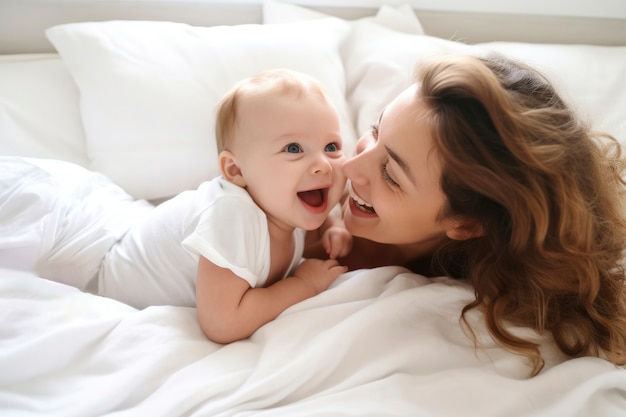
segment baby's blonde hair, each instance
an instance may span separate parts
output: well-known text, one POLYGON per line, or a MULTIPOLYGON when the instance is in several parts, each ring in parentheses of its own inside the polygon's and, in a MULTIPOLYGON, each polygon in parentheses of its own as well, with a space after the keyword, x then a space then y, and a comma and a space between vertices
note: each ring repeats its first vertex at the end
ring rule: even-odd
POLYGON ((224 95, 217 105, 216 124, 215 130, 218 153, 224 150, 228 150, 234 141, 237 128, 239 103, 248 96, 261 94, 270 95, 284 95, 291 94, 298 98, 305 94, 311 94, 319 96, 324 102, 331 103, 320 82, 307 74, 287 69, 273 69, 264 71, 238 82, 229 92, 224 95))

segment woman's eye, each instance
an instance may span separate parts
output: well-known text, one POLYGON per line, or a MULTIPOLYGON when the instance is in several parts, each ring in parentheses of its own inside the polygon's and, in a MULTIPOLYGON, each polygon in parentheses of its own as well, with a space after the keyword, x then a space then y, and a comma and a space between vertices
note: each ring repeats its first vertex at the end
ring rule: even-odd
POLYGON ((329 143, 325 148, 325 152, 332 152, 332 153, 340 151, 340 147, 335 143, 329 143))
POLYGON ((377 124, 374 124, 370 126, 370 130, 373 137, 376 139, 378 138, 379 128, 377 124))
POLYGON ((302 152, 302 149, 300 145, 296 143, 289 143, 283 150, 289 153, 298 153, 302 152))
POLYGON ((389 174, 388 170, 387 169, 387 165, 386 163, 381 165, 381 173, 383 180, 393 187, 398 187, 399 185, 389 174))

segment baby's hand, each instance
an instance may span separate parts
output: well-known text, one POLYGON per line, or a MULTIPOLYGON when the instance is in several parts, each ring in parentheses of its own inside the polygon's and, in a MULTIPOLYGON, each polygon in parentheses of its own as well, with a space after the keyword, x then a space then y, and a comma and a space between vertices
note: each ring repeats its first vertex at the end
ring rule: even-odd
POLYGON ((298 266, 294 273, 294 276, 299 278, 311 285, 315 289, 316 295, 328 288, 333 281, 341 274, 347 272, 348 268, 339 264, 337 260, 331 259, 327 260, 315 259, 306 259, 298 266))
POLYGON ((337 259, 346 256, 352 248, 353 240, 352 236, 344 226, 335 225, 328 228, 322 235, 322 244, 330 259, 337 259))

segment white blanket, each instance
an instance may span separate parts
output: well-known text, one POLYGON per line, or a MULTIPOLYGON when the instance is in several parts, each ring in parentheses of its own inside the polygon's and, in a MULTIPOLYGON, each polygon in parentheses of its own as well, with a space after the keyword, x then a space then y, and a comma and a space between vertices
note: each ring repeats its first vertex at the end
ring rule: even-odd
MULTIPOLYGON (((430 280, 397 267, 387 267, 344 274, 328 291, 288 309, 274 321, 259 329, 250 339, 223 346, 205 339, 198 326, 194 309, 164 306, 137 310, 116 301, 84 293, 72 287, 38 278, 31 274, 8 269, 0 270, 0 415, 7 416, 249 416, 493 416, 616 417, 626 415, 626 372, 597 357, 564 361, 551 346, 549 338, 539 338, 548 362, 539 376, 527 379, 529 368, 524 359, 493 345, 481 324, 482 316, 475 311, 469 315, 482 345, 477 351, 459 324, 459 311, 472 297, 472 291, 466 284, 444 278, 430 280)), ((514 329, 531 338, 533 333, 523 329, 514 329)))
POLYGON ((53 279, 81 285, 89 278, 109 245, 119 237, 134 219, 153 208, 145 202, 136 201, 104 177, 58 161, 0 158, 0 416, 151 416, 368 416, 499 417, 503 416, 608 417, 626 416, 626 371, 598 358, 567 360, 555 350, 551 337, 517 327, 510 331, 539 343, 547 363, 541 374, 529 380, 530 365, 525 359, 496 346, 485 329, 483 316, 477 309, 467 314, 478 341, 478 348, 458 320, 463 307, 473 299, 473 290, 465 283, 445 278, 428 279, 396 266, 356 271, 343 275, 326 291, 288 309, 275 320, 260 328, 250 339, 223 346, 209 341, 199 329, 194 309, 166 306, 137 310, 119 302, 80 291, 74 287, 37 277, 32 270, 43 265, 53 279))

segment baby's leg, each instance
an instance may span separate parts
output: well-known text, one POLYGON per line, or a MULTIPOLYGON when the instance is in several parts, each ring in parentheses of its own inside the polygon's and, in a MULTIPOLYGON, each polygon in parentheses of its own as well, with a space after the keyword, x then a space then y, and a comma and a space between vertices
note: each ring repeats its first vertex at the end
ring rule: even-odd
POLYGON ((60 189, 45 171, 21 158, 10 158, 2 157, 0 161, 0 170, 2 174, 0 178, 0 267, 15 269, 27 271, 35 271, 36 265, 41 255, 50 249, 51 240, 46 236, 47 231, 56 229, 64 216, 65 204, 60 189))
POLYGON ((3 175, 0 184, 0 266, 25 270, 35 271, 39 276, 74 286, 84 290, 93 290, 94 279, 108 250, 128 229, 133 222, 154 207, 143 200, 135 200, 123 190, 105 177, 76 165, 60 161, 2 157, 0 161, 0 169, 9 175, 3 175))

